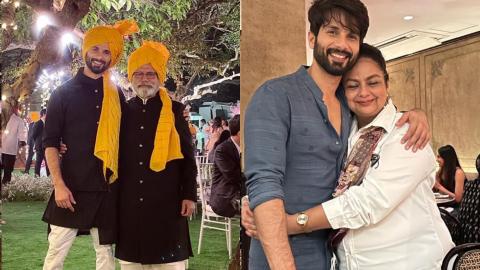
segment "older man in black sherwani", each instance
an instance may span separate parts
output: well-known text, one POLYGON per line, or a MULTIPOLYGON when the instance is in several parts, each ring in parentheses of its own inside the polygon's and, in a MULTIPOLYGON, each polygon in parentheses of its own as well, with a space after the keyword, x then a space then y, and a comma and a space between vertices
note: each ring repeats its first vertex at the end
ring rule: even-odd
POLYGON ((137 96, 128 101, 123 115, 120 144, 119 183, 120 181, 118 236, 115 255, 120 261, 122 270, 144 269, 147 264, 150 269, 172 270, 185 269, 185 261, 192 254, 187 217, 192 214, 196 195, 196 168, 193 149, 187 123, 183 117, 183 104, 170 100, 163 85, 166 75, 166 65, 169 55, 168 51, 164 45, 156 42, 144 42, 144 45, 131 54, 128 64, 128 75, 137 96))

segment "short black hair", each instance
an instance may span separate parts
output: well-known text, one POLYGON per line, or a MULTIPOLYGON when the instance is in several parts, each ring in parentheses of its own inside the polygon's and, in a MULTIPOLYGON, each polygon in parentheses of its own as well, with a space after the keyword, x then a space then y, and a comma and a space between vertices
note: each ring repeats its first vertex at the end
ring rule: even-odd
POLYGON ((310 31, 316 36, 317 36, 321 27, 326 25, 333 19, 341 23, 340 16, 345 13, 346 25, 344 26, 350 29, 359 35, 362 43, 369 27, 369 20, 368 11, 365 5, 359 0, 314 0, 314 1, 308 12, 308 19, 310 23, 310 31))
POLYGON ((233 136, 237 135, 240 130, 240 115, 238 114, 231 118, 228 123, 229 125, 229 129, 232 136, 233 136))
POLYGON ((384 74, 385 83, 387 83, 388 85, 389 77, 388 73, 387 71, 385 57, 384 59, 383 55, 379 49, 373 46, 366 43, 362 43, 360 47, 358 58, 359 59, 362 57, 368 58, 376 62, 383 72, 384 74))
POLYGON ((40 117, 42 117, 46 115, 47 111, 45 108, 43 109, 41 109, 40 112, 40 117))

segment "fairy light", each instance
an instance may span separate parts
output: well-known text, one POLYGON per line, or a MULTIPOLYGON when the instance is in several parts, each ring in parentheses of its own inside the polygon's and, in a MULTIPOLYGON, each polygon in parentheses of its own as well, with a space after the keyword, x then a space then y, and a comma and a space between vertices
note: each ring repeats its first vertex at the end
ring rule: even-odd
MULTIPOLYGON (((34 90, 34 92, 38 91, 42 100, 41 108, 45 108, 50 98, 51 94, 54 90, 60 86, 65 79, 65 72, 62 70, 49 73, 47 70, 43 70, 39 78, 36 83, 34 90)), ((31 108, 28 106, 27 111, 31 108)))

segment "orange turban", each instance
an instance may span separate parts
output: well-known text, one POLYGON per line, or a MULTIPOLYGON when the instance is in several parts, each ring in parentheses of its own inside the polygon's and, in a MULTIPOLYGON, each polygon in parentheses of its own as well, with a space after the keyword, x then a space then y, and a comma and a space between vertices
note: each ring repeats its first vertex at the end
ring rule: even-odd
POLYGON ((124 20, 116 22, 113 26, 107 25, 94 27, 89 30, 85 33, 82 48, 82 55, 85 60, 87 51, 93 46, 108 43, 111 54, 111 62, 110 67, 114 66, 118 61, 121 57, 121 53, 123 52, 124 40, 123 36, 132 34, 138 32, 139 30, 138 26, 135 21, 131 20, 124 20))
POLYGON ((129 56, 128 63, 128 79, 131 81, 133 73, 141 66, 147 64, 151 64, 153 68, 156 72, 158 76, 161 83, 164 83, 166 79, 166 74, 167 62, 170 56, 170 53, 164 44, 158 42, 150 41, 144 41, 142 46, 137 49, 129 56))

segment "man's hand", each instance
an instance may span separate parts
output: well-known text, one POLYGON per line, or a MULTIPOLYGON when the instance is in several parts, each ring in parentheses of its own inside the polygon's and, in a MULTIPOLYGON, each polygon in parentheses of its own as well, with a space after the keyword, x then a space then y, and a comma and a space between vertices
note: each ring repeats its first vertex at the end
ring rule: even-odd
POLYGON ((401 142, 402 144, 406 143, 405 148, 407 150, 413 146, 412 152, 415 152, 419 149, 423 149, 431 139, 431 134, 428 122, 427 117, 424 111, 417 109, 415 109, 404 113, 401 118, 397 121, 396 126, 399 127, 403 126, 407 121, 409 124, 409 128, 407 132, 403 138, 401 142))
POLYGON ((60 145, 59 153, 62 155, 66 153, 68 149, 67 150, 67 145, 62 143, 60 145))
POLYGON ((253 213, 250 208, 249 205, 249 201, 247 197, 243 197, 241 201, 242 202, 241 211, 241 219, 243 227, 246 229, 246 234, 251 237, 258 239, 258 236, 253 213))
POLYGON ((66 208, 70 209, 70 211, 74 212, 74 210, 73 205, 76 204, 73 195, 66 185, 65 184, 61 184, 57 186, 55 186, 55 200, 58 207, 67 209, 66 208))
POLYGON ((190 200, 182 200, 181 215, 187 217, 191 216, 194 210, 195 206, 195 202, 194 202, 190 200))

